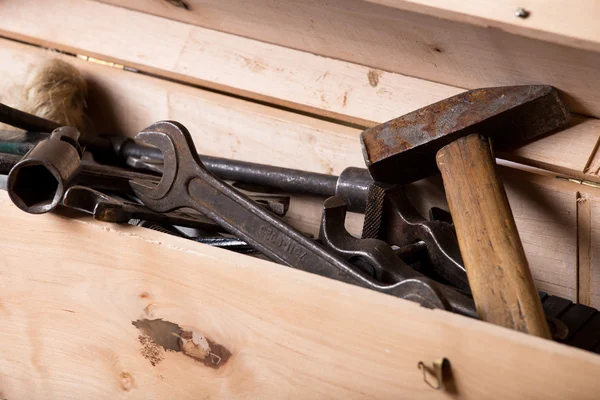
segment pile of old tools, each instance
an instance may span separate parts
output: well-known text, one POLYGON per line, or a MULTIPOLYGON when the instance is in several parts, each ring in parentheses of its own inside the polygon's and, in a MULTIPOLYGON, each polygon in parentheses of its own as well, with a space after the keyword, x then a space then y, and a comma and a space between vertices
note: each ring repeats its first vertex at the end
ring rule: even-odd
POLYGON ((566 125, 570 116, 554 89, 548 86, 521 86, 471 90, 362 132, 361 138, 367 169, 347 168, 339 177, 198 155, 189 131, 175 121, 159 121, 140 132, 135 139, 116 136, 80 136, 79 131, 4 106, 0 107, 1 121, 29 132, 1 138, 0 170, 7 175, 7 190, 16 207, 31 213, 49 212, 59 205, 88 212, 99 220, 140 224, 201 242, 242 252, 255 252, 272 260, 291 267, 410 300, 431 308, 440 308, 546 338, 554 338, 590 349, 599 344, 578 330, 597 314, 568 302, 559 313, 545 311, 541 303, 557 304, 557 298, 536 291, 502 184, 496 175, 491 143, 504 150, 566 125), (436 162, 441 172, 451 213, 433 208, 428 219, 419 214, 408 199, 402 186, 436 172, 436 162), (319 238, 314 238, 292 227, 281 218, 287 211, 289 196, 293 192, 328 197, 324 202, 319 238), (347 210, 366 214, 361 238, 353 236, 344 227, 347 210), (566 322, 557 317, 575 310, 566 322), (85 153, 93 154, 93 160, 86 159, 85 153), (194 235, 184 228, 194 228, 194 235))

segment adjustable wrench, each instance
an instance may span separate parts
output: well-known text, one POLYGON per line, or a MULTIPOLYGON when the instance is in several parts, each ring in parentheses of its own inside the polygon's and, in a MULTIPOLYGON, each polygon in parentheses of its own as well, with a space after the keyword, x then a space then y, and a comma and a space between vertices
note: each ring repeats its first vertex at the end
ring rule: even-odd
POLYGON ((149 208, 158 212, 165 212, 184 207, 195 209, 222 226, 225 230, 248 243, 273 260, 295 268, 399 297, 407 296, 406 288, 411 285, 411 280, 390 284, 382 284, 321 246, 258 205, 247 197, 209 172, 200 161, 190 134, 184 126, 175 121, 160 121, 141 131, 135 138, 145 143, 156 146, 162 153, 164 160, 164 172, 158 185, 143 181, 130 181, 131 186, 138 197, 149 208))

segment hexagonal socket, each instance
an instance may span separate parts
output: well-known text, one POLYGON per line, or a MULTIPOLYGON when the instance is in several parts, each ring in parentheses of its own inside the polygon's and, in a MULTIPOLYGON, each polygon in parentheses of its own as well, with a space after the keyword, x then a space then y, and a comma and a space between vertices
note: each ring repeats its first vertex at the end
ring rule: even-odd
POLYGON ((66 126, 55 129, 49 138, 39 142, 12 168, 8 176, 7 188, 9 196, 15 205, 26 212, 34 214, 46 213, 54 209, 61 201, 64 194, 70 183, 79 170, 83 151, 78 141, 79 133, 75 128, 66 126))

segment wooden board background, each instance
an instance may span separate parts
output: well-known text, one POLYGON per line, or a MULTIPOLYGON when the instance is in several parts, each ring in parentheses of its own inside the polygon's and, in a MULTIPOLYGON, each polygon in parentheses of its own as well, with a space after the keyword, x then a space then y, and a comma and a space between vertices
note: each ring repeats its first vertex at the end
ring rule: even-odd
MULTIPOLYGON (((469 24, 462 20, 451 20, 398 8, 395 1, 331 0, 326 2, 295 0, 278 1, 258 0, 251 2, 236 0, 186 0, 187 8, 182 8, 161 0, 101 0, 108 3, 124 6, 213 29, 376 68, 464 88, 540 83, 553 85, 566 93, 574 110, 585 115, 600 116, 599 85, 596 72, 600 59, 596 37, 598 12, 594 3, 587 1, 568 12, 554 11, 561 14, 558 25, 566 23, 593 37, 595 51, 580 49, 567 45, 538 40, 509 33, 504 29, 484 24, 469 24), (566 18, 575 12, 578 16, 576 20, 566 18), (587 13, 587 18, 580 16, 587 13)), ((558 3, 554 1, 542 7, 551 8, 558 3)), ((493 9, 507 2, 494 2, 493 9)), ((515 8, 526 5, 519 3, 510 3, 515 8)), ((537 19, 535 6, 531 18, 537 19)), ((553 29, 546 24, 547 31, 553 29)), ((571 7, 564 3, 562 7, 571 7)))
POLYGON ((572 3, 567 0, 525 0, 518 2, 507 0, 477 0, 466 2, 454 0, 365 0, 370 2, 405 10, 409 10, 450 20, 491 28, 496 28, 511 33, 531 38, 565 45, 570 47, 586 49, 596 51, 600 50, 599 41, 600 34, 599 27, 596 21, 598 9, 598 4, 593 0, 582 0, 577 2, 577 7, 571 7, 572 3), (527 18, 515 18, 515 11, 521 8, 530 14, 527 18))
POLYGON ((446 312, 421 308, 416 304, 248 257, 140 228, 100 223, 53 214, 33 215, 16 210, 5 193, 0 193, 0 240, 3 244, 3 256, 0 262, 0 316, 0 340, 7 345, 0 347, 0 399, 58 398, 62 399, 235 398, 371 398, 375 399, 520 398, 545 399, 594 398, 600 389, 599 380, 589 378, 600 373, 600 356, 446 312), (210 367, 180 351, 166 351, 147 340, 159 334, 140 330, 133 323, 157 324, 157 318, 209 339, 213 350, 219 345, 231 352, 231 357, 210 367), (435 391, 426 385, 417 364, 421 360, 429 365, 440 356, 450 359, 454 384, 452 392, 435 391))
MULTIPOLYGON (((445 85, 262 42, 88 0, 60 0, 39 3, 7 0, 0 3, 0 12, 6 20, 0 26, 0 31, 3 35, 74 53, 97 57, 136 68, 142 71, 252 99, 266 101, 271 104, 363 126, 372 126, 463 91, 460 87, 445 85), (70 15, 69 25, 57 20, 49 20, 43 15, 70 15), (89 21, 88 15, 96 15, 93 21, 89 21)), ((596 181, 600 181, 598 174, 600 163, 596 154, 600 125, 596 119, 576 118, 572 127, 534 142, 511 153, 499 154, 500 157, 574 177, 596 181)), ((160 2, 160 7, 168 9, 173 6, 160 2)), ((150 7, 153 2, 143 2, 150 7)))
MULTIPOLYGON (((600 359, 588 353, 440 311, 426 310, 408 302, 250 258, 139 228, 98 223, 75 215, 58 214, 35 216, 20 212, 0 193, 2 258, 0 262, 0 340, 11 345, 0 348, 0 399, 61 398, 307 398, 596 398, 600 387, 594 376, 600 373, 600 359), (215 370, 181 352, 164 351, 150 345, 134 321, 160 318, 206 338, 232 355, 215 370), (425 385, 416 362, 430 363, 441 356, 450 358, 455 386, 450 393, 433 391, 425 385)), ((282 48, 270 45, 263 48, 264 54, 294 55, 287 67, 261 68, 233 53, 214 53, 213 68, 197 68, 192 61, 199 47, 207 44, 193 35, 209 35, 227 49, 260 48, 263 44, 151 16, 90 1, 59 0, 55 2, 2 2, 0 8, 3 18, 1 33, 64 50, 91 50, 87 55, 101 55, 104 49, 117 49, 140 67, 151 65, 156 49, 192 54, 181 71, 164 64, 141 70, 173 78, 191 77, 177 82, 106 67, 0 38, 0 101, 11 102, 30 68, 49 56, 60 56, 80 68, 91 84, 90 108, 98 129, 131 135, 158 119, 177 118, 192 130, 197 147, 204 153, 338 174, 346 165, 363 165, 357 138, 360 128, 295 112, 315 110, 333 94, 332 110, 344 109, 344 96, 335 91, 347 71, 359 96, 346 98, 356 112, 363 94, 379 100, 368 112, 393 112, 396 99, 403 98, 402 108, 428 101, 430 83, 301 52, 278 53, 282 48), (221 77, 214 66, 230 58, 234 74, 245 69, 253 76, 273 79, 273 88, 282 87, 290 68, 302 65, 308 69, 284 97, 300 96, 306 106, 285 110, 249 100, 277 98, 277 89, 262 95, 245 90, 246 100, 191 86, 202 81, 210 88, 227 89, 234 79, 211 85, 209 72, 221 77), (331 83, 316 66, 320 61, 335 78, 331 83), (161 31, 183 36, 182 43, 160 36, 161 31), (70 20, 59 23, 48 15, 71 15, 70 20), (316 73, 307 90, 297 83, 316 73), (125 33, 110 39, 112 30, 125 33), (271 150, 275 145, 281 151, 276 157, 271 150), (30 7, 42 13, 32 16, 30 7)), ((499 167, 539 289, 599 307, 598 257, 598 189, 556 179, 553 174, 499 167)), ((547 164, 579 177, 596 171, 597 119, 584 119, 576 126, 535 146, 522 149, 522 160, 538 167, 547 164)), ((436 177, 410 186, 410 195, 422 212, 432 205, 445 206, 440 181, 436 177)), ((314 233, 320 213, 318 200, 297 199, 289 215, 292 223, 314 233)), ((347 226, 355 233, 360 229, 360 216, 352 215, 347 226)), ((460 90, 452 86, 438 85, 439 90, 460 90)))

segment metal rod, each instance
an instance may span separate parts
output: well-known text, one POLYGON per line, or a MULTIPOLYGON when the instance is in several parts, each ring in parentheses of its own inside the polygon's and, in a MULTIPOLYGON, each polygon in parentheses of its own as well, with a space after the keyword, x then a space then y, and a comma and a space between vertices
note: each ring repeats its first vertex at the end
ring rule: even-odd
POLYGON ((224 180, 239 181, 265 186, 274 187, 282 191, 298 193, 309 193, 320 196, 331 196, 335 195, 338 176, 324 174, 254 163, 208 156, 200 156, 201 160, 207 169, 224 180))
POLYGON ((39 132, 51 132, 55 129, 59 128, 61 125, 53 121, 27 113, 0 103, 0 122, 28 131, 39 132))

